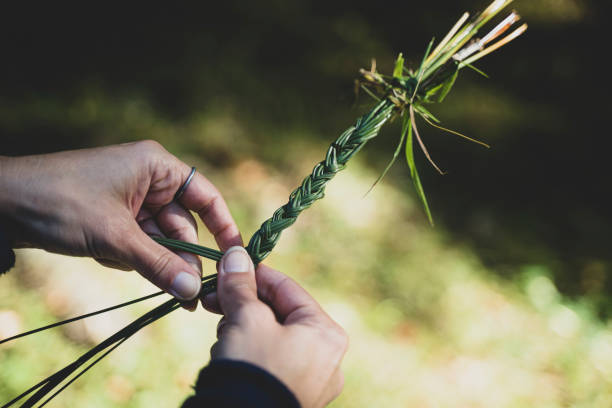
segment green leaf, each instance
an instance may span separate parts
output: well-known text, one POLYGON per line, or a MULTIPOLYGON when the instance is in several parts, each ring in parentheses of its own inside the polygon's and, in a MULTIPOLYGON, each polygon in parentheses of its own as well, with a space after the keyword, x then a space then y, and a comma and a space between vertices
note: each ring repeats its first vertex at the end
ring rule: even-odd
POLYGON ((457 68, 451 77, 445 81, 443 86, 437 99, 438 102, 442 102, 445 98, 452 88, 455 82, 458 75, 459 70, 457 68))
POLYGON ((428 45, 422 61, 417 74, 415 78, 416 78, 416 84, 413 93, 411 97, 411 104, 413 100, 414 100, 420 85, 422 78, 423 73, 425 69, 425 63, 433 45, 436 38, 432 38, 432 39, 428 45))
POLYGON ((413 103, 412 105, 415 111, 416 111, 422 116, 425 118, 437 123, 440 123, 440 120, 436 118, 433 114, 422 105, 417 103, 413 103))
POLYGON ((404 114, 402 129, 402 135, 407 134, 406 143, 406 150, 405 148, 407 162, 416 192, 422 203, 429 221, 432 226, 434 225, 433 219, 427 201, 417 170, 414 160, 413 149, 413 132, 412 123, 408 114, 404 114))
POLYGON ((479 74, 483 76, 488 79, 489 79, 489 75, 488 75, 484 72, 473 65, 471 64, 464 65, 470 68, 479 74))
POLYGON ((370 188, 366 193, 366 195, 370 193, 379 182, 383 179, 395 162, 399 154, 404 143, 404 140, 406 136, 406 132, 402 130, 400 140, 397 146, 392 158, 380 176, 376 180, 370 188))
POLYGON ((362 89, 370 96, 374 99, 378 101, 382 100, 365 86, 363 84, 359 86, 362 89))
POLYGON ((440 91, 440 90, 444 85, 444 83, 442 83, 430 89, 426 92, 424 100, 427 101, 431 101, 431 99, 436 93, 440 91))
POLYGON ((430 125, 436 128, 441 130, 458 136, 467 140, 481 145, 487 148, 491 147, 487 144, 481 141, 467 136, 461 133, 441 126, 431 121, 427 118, 427 117, 423 116, 421 117, 430 125))
POLYGON ((396 61, 393 73, 393 77, 397 78, 401 78, 404 68, 404 59, 402 53, 400 53, 397 58, 396 61))
POLYGON ((427 59, 430 53, 435 40, 435 38, 432 38, 432 39, 428 45, 420 66, 416 77, 420 82, 420 78, 424 70, 425 62, 427 59))

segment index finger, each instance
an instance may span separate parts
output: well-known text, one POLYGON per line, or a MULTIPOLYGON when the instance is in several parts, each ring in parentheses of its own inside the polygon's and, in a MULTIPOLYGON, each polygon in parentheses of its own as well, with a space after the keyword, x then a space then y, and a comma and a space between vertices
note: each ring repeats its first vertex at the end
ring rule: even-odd
MULTIPOLYGON (((225 201, 216 187, 207 179, 202 175, 196 171, 191 181, 182 195, 179 199, 180 203, 186 208, 196 212, 215 239, 220 249, 224 251, 233 246, 243 246, 243 242, 238 228, 233 218, 225 201)), ((186 165, 184 179, 186 179, 191 169, 186 165)))

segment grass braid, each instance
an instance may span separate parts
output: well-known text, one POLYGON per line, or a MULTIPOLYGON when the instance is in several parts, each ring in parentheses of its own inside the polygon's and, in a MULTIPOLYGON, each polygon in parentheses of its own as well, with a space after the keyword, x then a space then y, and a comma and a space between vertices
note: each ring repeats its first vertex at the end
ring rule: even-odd
POLYGON ((256 266, 268 256, 279 240, 283 230, 292 225, 303 210, 308 209, 315 201, 324 197, 325 188, 328 182, 340 171, 344 169, 347 162, 355 154, 370 140, 377 136, 381 127, 389 120, 395 106, 389 101, 385 99, 369 112, 358 119, 355 124, 342 133, 330 146, 324 160, 315 165, 311 174, 305 177, 301 185, 292 192, 287 203, 275 211, 272 217, 263 222, 260 228, 255 232, 246 248, 256 266))

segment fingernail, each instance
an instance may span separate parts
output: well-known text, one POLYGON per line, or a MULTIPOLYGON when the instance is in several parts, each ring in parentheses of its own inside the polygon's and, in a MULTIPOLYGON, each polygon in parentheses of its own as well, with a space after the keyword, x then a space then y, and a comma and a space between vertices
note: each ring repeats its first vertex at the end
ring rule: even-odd
POLYGON ((181 300, 191 300, 197 296, 201 288, 201 280, 192 274, 187 272, 180 272, 174 279, 169 290, 170 294, 181 300))
POLYGON ((239 246, 234 246, 227 250, 223 259, 221 266, 221 272, 226 273, 249 272, 249 266, 250 261, 247 253, 245 249, 239 246))

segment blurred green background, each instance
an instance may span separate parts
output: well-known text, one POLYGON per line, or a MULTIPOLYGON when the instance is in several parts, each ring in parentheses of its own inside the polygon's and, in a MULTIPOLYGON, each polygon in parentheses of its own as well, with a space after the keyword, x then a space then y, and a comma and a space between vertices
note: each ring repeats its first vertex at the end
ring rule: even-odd
MULTIPOLYGON (((421 157, 417 161, 437 224, 431 229, 414 195, 407 167, 400 160, 374 192, 363 196, 390 158, 399 136, 398 123, 386 127, 329 187, 327 198, 305 213, 283 237, 267 263, 286 272, 308 288, 348 331, 352 342, 345 361, 346 387, 336 407, 405 406, 432 407, 608 407, 612 405, 612 294, 608 173, 607 124, 611 111, 606 65, 602 60, 608 49, 607 3, 583 0, 517 0, 513 5, 530 25, 527 35, 478 63, 491 79, 464 71, 445 103, 432 109, 446 126, 492 144, 490 151, 421 124, 422 134, 434 158, 448 174, 440 177, 421 157)), ((307 2, 268 0, 153 6, 82 4, 63 9, 51 3, 3 9, 0 27, 0 155, 19 155, 153 138, 188 163, 192 163, 220 188, 247 239, 323 156, 329 142, 372 105, 366 94, 355 100, 352 80, 375 57, 382 72, 389 72, 399 51, 416 67, 431 36, 442 37, 463 11, 482 9, 487 1, 378 2, 360 1, 307 2)), ((207 358, 217 318, 200 310, 195 314, 179 311, 143 331, 54 400, 55 406, 106 407, 178 406, 207 358)), ((136 275, 101 268, 90 261, 21 250, 17 269, 0 280, 0 337, 148 293, 154 289, 136 275)), ((140 306, 0 346, 0 402, 9 399, 156 304, 140 306)))

